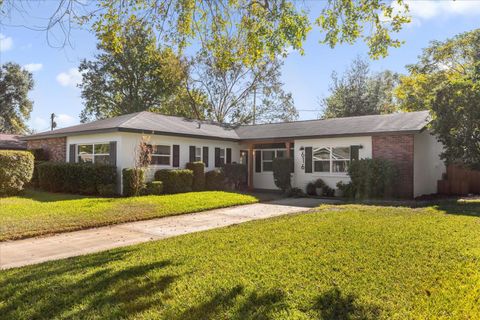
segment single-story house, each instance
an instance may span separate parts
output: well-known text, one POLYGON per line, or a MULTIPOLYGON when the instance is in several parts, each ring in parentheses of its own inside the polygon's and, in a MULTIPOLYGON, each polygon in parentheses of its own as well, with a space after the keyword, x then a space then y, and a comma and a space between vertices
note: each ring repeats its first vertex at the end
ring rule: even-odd
POLYGON ((0 133, 0 150, 26 150, 27 148, 27 144, 26 142, 21 140, 21 136, 12 134, 6 134, 0 133))
POLYGON ((117 166, 120 177, 121 169, 134 167, 136 149, 142 137, 147 135, 154 150, 148 178, 152 178, 155 171, 162 168, 184 168, 188 161, 204 161, 207 171, 220 167, 225 163, 237 162, 246 164, 248 168, 248 184, 251 189, 276 189, 272 172, 272 160, 277 157, 290 157, 294 159, 293 186, 305 189, 308 182, 321 178, 333 189, 339 181, 349 182, 347 168, 351 160, 365 158, 383 158, 391 160, 397 164, 400 174, 397 184, 397 196, 408 198, 437 192, 437 182, 446 168, 439 156, 443 147, 428 130, 429 114, 425 111, 417 112, 289 122, 252 125, 231 126, 205 121, 199 121, 147 112, 139 112, 32 135, 23 138, 30 148, 44 148, 52 161, 111 163, 117 166))

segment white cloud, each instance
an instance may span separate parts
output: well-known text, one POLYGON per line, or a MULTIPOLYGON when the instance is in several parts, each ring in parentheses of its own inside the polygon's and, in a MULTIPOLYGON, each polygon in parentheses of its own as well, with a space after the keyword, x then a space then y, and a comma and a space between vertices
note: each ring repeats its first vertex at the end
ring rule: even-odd
MULTIPOLYGON (((469 1, 455 1, 451 0, 447 1, 413 0, 409 0, 405 2, 409 7, 410 15, 415 18, 426 20, 442 16, 459 16, 457 15, 467 16, 480 15, 480 1, 475 0, 469 1)), ((398 9, 398 5, 395 1, 392 6, 398 9)))
POLYGON ((59 83, 61 85, 66 87, 67 86, 72 86, 74 87, 81 82, 82 78, 82 74, 76 68, 72 68, 67 71, 68 72, 63 72, 57 75, 56 79, 59 83))
POLYGON ((3 52, 12 49, 13 45, 13 39, 10 37, 5 36, 5 35, 0 33, 0 52, 3 52))
POLYGON ((23 66, 24 69, 30 72, 33 72, 41 70, 43 67, 44 66, 40 63, 31 63, 23 66))
POLYGON ((55 120, 57 124, 57 127, 65 127, 73 125, 78 123, 78 120, 72 116, 65 114, 58 114, 55 120))

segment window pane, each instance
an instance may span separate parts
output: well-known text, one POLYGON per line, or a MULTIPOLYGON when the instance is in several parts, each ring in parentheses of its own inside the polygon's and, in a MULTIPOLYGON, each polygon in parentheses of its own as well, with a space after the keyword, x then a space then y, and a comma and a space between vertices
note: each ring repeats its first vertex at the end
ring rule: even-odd
POLYGON ((328 161, 314 161, 314 171, 317 172, 330 172, 330 162, 328 161))
POLYGON ((220 149, 220 157, 222 157, 222 159, 225 155, 225 149, 220 149))
POLYGON ((164 155, 170 155, 170 146, 160 145, 156 145, 154 146, 153 147, 153 154, 164 155))
POLYGON ((78 153, 79 155, 84 154, 92 154, 93 152, 93 145, 89 144, 91 145, 79 145, 78 148, 78 153))
POLYGON ((330 149, 328 148, 315 148, 313 151, 313 156, 314 160, 329 160, 330 158, 330 149))
POLYGON ((269 172, 267 171, 273 171, 272 166, 272 162, 268 161, 264 161, 263 164, 263 171, 269 172))
POLYGON ((197 147, 196 148, 195 153, 196 157, 200 158, 201 157, 202 149, 203 148, 197 147))
POLYGON ((109 154, 110 150, 110 145, 108 144, 95 144, 95 154, 109 154))
POLYGON ((262 154, 262 159, 265 160, 273 160, 275 155, 275 151, 263 151, 262 154))
POLYGON ((101 156, 95 155, 95 164, 109 164, 110 162, 110 156, 108 155, 99 155, 101 156))
POLYGON ((332 171, 335 172, 348 172, 348 167, 349 161, 343 160, 341 161, 333 161, 332 164, 332 171))
POLYGON ((89 154, 84 154, 86 153, 79 155, 78 156, 78 162, 83 163, 92 163, 93 161, 93 155, 89 154))
POLYGON ((170 157, 168 156, 161 156, 153 155, 152 158, 151 164, 154 165, 170 165, 170 157))
POLYGON ((339 147, 335 148, 332 148, 332 159, 335 160, 339 160, 343 159, 346 160, 350 160, 350 148, 348 147, 339 147))

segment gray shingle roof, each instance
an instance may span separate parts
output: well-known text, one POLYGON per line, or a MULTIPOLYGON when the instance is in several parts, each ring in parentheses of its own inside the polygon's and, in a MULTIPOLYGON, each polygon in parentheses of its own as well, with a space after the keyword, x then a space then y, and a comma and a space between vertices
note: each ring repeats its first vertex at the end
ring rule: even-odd
POLYGON ((27 148, 26 142, 18 139, 22 138, 18 135, 6 134, 1 134, 0 132, 0 150, 26 150, 27 148))
POLYGON ((140 112, 55 130, 24 137, 25 140, 56 136, 63 136, 112 131, 141 132, 147 133, 212 138, 226 140, 245 140, 279 138, 290 138, 340 136, 377 134, 390 132, 407 133, 417 132, 423 129, 429 120, 428 111, 416 112, 341 118, 318 120, 314 120, 240 126, 235 128, 228 126, 206 121, 201 122, 180 117, 162 115, 149 112, 140 112))
POLYGON ((271 124, 253 125, 239 127, 236 131, 242 140, 255 139, 283 138, 320 137, 340 136, 363 135, 375 134, 391 132, 417 132, 423 129, 429 121, 429 116, 428 111, 419 111, 421 112, 400 113, 381 115, 376 115, 338 118, 319 120, 313 120, 271 124))

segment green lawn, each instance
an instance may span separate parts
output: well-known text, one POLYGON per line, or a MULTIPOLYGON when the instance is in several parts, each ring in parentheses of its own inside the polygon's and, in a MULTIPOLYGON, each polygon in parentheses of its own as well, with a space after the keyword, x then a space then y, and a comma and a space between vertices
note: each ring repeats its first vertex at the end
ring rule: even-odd
POLYGON ((247 195, 224 192, 195 192, 182 194, 158 196, 148 196, 132 198, 99 198, 31 191, 27 191, 26 195, 15 197, 0 198, 0 241, 4 240, 35 236, 45 234, 69 231, 91 227, 181 214, 217 208, 256 202, 257 198, 247 195))
POLYGON ((0 272, 0 314, 6 319, 115 319, 128 318, 151 319, 477 319, 480 314, 480 202, 448 204, 417 209, 374 206, 345 205, 321 207, 314 212, 254 222, 123 248, 101 253, 0 272))

